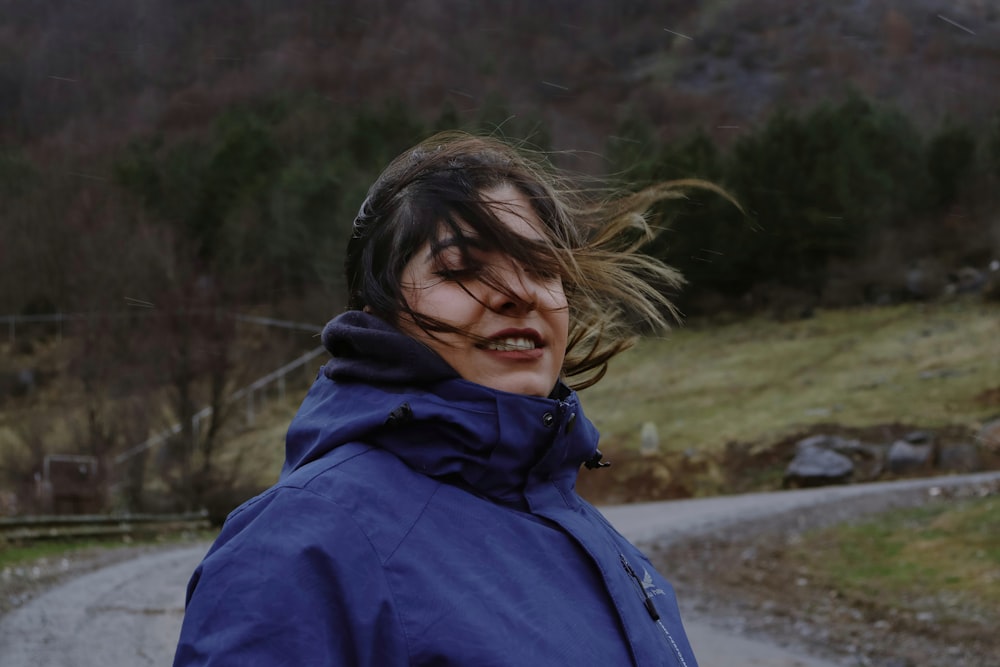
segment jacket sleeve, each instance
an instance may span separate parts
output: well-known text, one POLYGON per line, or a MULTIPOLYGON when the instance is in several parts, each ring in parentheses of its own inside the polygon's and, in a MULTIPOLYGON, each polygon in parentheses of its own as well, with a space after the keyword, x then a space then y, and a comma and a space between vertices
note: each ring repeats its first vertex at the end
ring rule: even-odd
POLYGON ((188 585, 186 611, 173 667, 260 667, 282 665, 309 665, 390 667, 409 664, 405 635, 399 622, 379 559, 367 537, 342 508, 307 490, 285 487, 268 492, 234 513, 188 585))

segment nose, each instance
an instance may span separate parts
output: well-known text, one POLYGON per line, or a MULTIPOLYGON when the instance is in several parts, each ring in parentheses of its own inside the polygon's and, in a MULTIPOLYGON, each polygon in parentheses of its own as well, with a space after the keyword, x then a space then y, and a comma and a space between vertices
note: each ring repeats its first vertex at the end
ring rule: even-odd
POLYGON ((518 316, 533 311, 538 307, 542 286, 516 262, 510 260, 497 269, 495 276, 496 282, 488 286, 487 306, 495 312, 511 316, 518 316))

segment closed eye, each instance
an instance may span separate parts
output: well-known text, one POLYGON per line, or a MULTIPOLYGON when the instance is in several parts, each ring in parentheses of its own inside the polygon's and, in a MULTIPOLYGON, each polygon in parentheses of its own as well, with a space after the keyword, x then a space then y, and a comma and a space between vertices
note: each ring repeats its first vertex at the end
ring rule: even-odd
POLYGON ((446 280, 460 282, 472 280, 479 278, 482 272, 482 266, 478 265, 473 265, 453 268, 443 267, 434 271, 434 275, 446 280))

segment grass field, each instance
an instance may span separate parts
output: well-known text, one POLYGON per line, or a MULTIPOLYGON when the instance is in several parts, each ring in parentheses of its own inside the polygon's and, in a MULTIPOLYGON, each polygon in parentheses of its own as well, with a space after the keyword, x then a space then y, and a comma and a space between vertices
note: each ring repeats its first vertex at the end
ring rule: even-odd
POLYGON ((195 532, 169 533, 151 536, 115 538, 63 539, 30 542, 23 544, 7 544, 0 542, 0 578, 5 570, 41 560, 55 560, 96 549, 109 549, 148 546, 160 546, 189 541, 214 539, 217 531, 206 529, 195 532))
POLYGON ((777 557, 780 564, 770 563, 770 570, 793 573, 783 581, 763 575, 762 585, 768 585, 767 595, 779 597, 788 608, 799 609, 813 618, 818 616, 834 637, 845 644, 858 642, 869 627, 877 629, 870 639, 884 657, 907 658, 897 664, 995 666, 1000 644, 996 631, 1000 618, 1000 496, 994 495, 981 498, 935 502, 922 507, 891 512, 856 523, 843 524, 808 534, 777 557), (844 608, 852 610, 845 621, 844 608))
POLYGON ((923 507, 891 512, 861 523, 840 525, 810 535, 789 550, 788 559, 800 568, 808 568, 809 575, 817 584, 842 596, 859 600, 869 606, 894 608, 932 614, 939 619, 962 619, 971 616, 989 616, 994 628, 1000 620, 1000 495, 954 503, 931 504, 923 507))
POLYGON ((1000 649, 1000 543, 1000 491, 995 483, 897 500, 918 503, 831 524, 828 520, 835 508, 808 510, 782 521, 733 532, 714 532, 688 542, 665 543, 665 551, 654 555, 654 563, 670 573, 682 600, 699 600, 695 607, 716 618, 739 618, 746 634, 758 634, 837 655, 836 664, 923 667, 996 667, 1000 649), (817 519, 823 527, 809 528, 817 519))
POLYGON ((888 423, 904 423, 926 428, 954 425, 975 428, 985 420, 1000 415, 1000 307, 977 300, 818 312, 814 318, 782 323, 760 318, 718 326, 696 323, 678 328, 664 339, 646 340, 614 361, 605 379, 581 394, 588 413, 602 432, 606 446, 635 447, 644 421, 656 424, 662 448, 669 450, 715 451, 729 441, 752 442, 772 441, 820 422, 859 427, 888 423))

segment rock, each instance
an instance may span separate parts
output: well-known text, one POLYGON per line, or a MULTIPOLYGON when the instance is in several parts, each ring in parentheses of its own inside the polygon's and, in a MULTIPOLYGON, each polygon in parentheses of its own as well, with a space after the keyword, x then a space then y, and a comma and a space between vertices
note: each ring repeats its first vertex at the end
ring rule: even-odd
POLYGON ((909 297, 914 299, 923 300, 930 298, 932 295, 932 290, 929 286, 929 282, 927 274, 922 268, 915 266, 906 271, 904 283, 906 292, 909 297))
POLYGON ((859 440, 845 438, 840 436, 821 434, 804 438, 796 443, 796 456, 811 448, 818 448, 834 452, 850 459, 854 466, 850 476, 855 481, 868 481, 876 479, 881 475, 884 465, 888 445, 872 445, 863 443, 859 440))
POLYGON ((972 267, 965 266, 948 275, 948 284, 946 292, 950 294, 961 294, 976 293, 980 292, 986 283, 986 274, 972 267))
POLYGON ((833 436, 819 434, 802 439, 796 443, 796 452, 797 454, 806 449, 818 447, 828 448, 828 444, 833 440, 833 436))
POLYGON ((928 444, 912 444, 904 440, 897 440, 891 445, 887 457, 887 467, 889 472, 897 474, 911 471, 930 465, 934 445, 928 444))
POLYGON ((785 486, 816 486, 846 482, 852 475, 855 466, 851 459, 844 455, 822 446, 815 446, 797 447, 797 453, 785 470, 785 486))
POLYGON ((847 456, 864 452, 864 448, 859 440, 852 440, 836 436, 820 434, 808 437, 801 440, 796 443, 796 454, 800 453, 807 449, 816 448, 820 448, 835 451, 847 456))
POLYGON ((656 424, 652 422, 646 422, 642 425, 639 450, 643 456, 648 456, 655 455, 659 450, 659 439, 656 424))
POLYGON ((905 435, 904 439, 907 443, 914 444, 928 444, 933 443, 934 437, 932 433, 925 431, 914 431, 905 435))
POLYGON ((976 472, 982 469, 981 459, 978 448, 973 443, 963 443, 955 445, 943 447, 939 450, 937 466, 941 471, 958 472, 976 472))

